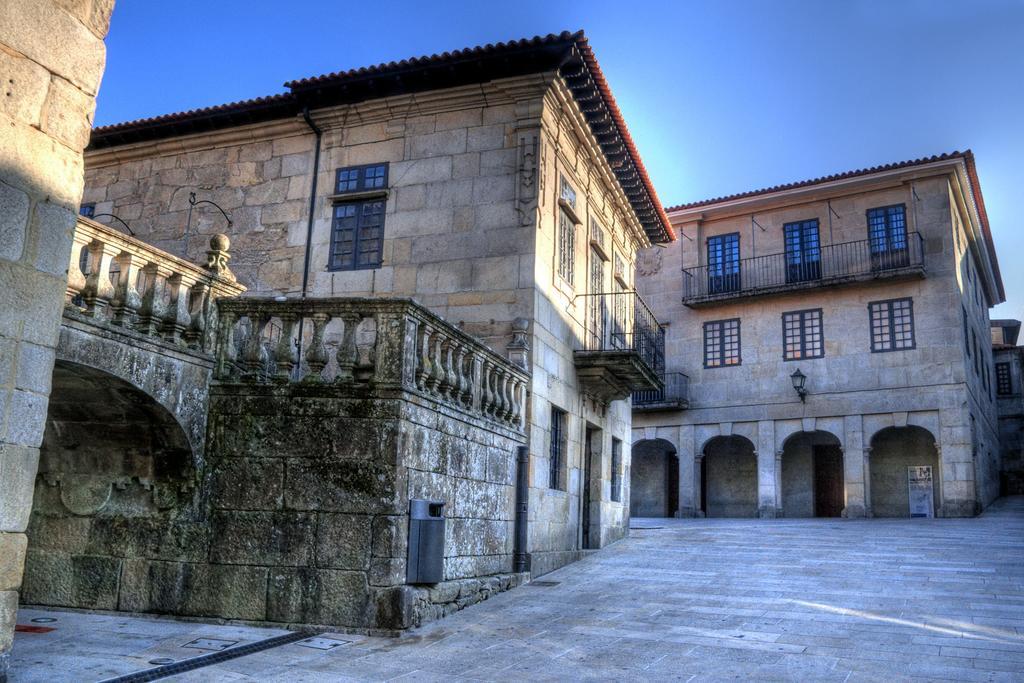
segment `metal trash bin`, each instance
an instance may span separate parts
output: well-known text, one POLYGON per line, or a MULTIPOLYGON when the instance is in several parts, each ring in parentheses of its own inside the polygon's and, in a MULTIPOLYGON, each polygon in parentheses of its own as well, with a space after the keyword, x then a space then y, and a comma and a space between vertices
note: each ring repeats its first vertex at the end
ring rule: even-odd
POLYGON ((407 568, 406 580, 408 584, 434 584, 443 581, 444 563, 445 529, 444 502, 438 501, 411 499, 410 504, 407 568))

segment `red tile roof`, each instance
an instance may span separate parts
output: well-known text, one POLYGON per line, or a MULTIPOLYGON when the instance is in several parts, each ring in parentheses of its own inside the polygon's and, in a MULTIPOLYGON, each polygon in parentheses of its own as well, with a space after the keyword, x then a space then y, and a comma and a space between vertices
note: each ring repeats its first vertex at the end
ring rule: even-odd
POLYGON ((1005 293, 985 205, 977 173, 973 152, 968 149, 963 152, 957 151, 850 171, 740 193, 673 206, 666 210, 671 213, 684 212, 693 209, 763 195, 840 180, 870 175, 875 173, 899 169, 959 158, 963 159, 973 198, 979 214, 984 242, 991 261, 1000 301, 1005 301, 1005 293))
POLYGON ((422 91, 524 74, 558 70, 574 59, 581 59, 594 83, 628 157, 625 167, 613 142, 600 145, 644 228, 653 241, 675 240, 674 230, 659 200, 621 113, 583 31, 576 31, 485 45, 294 80, 284 84, 291 92, 271 96, 100 127, 93 130, 90 148, 95 149, 294 116, 305 107, 312 108, 384 97, 401 93, 422 91), (633 186, 638 177, 642 190, 633 186))

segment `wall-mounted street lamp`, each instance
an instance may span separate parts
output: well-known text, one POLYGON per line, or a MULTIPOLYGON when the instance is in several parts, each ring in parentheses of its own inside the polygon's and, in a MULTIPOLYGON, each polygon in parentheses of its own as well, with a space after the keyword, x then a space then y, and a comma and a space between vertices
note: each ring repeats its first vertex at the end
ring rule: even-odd
POLYGON ((797 393, 802 403, 806 401, 807 391, 805 387, 807 377, 798 369, 791 375, 792 384, 794 389, 797 393))

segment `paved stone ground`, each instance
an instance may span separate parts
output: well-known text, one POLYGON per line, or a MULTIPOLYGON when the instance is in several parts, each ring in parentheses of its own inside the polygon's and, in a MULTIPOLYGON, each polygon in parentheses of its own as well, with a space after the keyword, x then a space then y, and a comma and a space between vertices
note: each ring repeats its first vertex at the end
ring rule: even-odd
MULTIPOLYGON (((960 520, 637 520, 630 538, 539 580, 398 639, 333 635, 344 642, 328 650, 311 649, 308 643, 289 644, 168 679, 181 681, 518 680, 542 681, 592 679, 710 681, 739 679, 821 681, 1024 681, 1024 499, 1002 499, 980 518, 960 520)), ((274 630, 106 615, 23 610, 19 624, 41 616, 59 619, 48 634, 16 634, 12 681, 93 680, 146 667, 156 656, 177 659, 203 652, 181 646, 199 636, 249 642, 282 633, 274 630)))

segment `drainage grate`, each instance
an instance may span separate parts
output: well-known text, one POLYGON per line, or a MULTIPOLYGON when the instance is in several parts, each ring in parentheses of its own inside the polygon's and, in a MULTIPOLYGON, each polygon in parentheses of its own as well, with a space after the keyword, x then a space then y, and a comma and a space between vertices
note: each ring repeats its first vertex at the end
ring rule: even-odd
POLYGON ((113 678, 107 679, 100 683, 144 683, 191 671, 301 640, 309 637, 308 633, 294 632, 251 643, 228 648, 218 652, 213 652, 185 660, 113 678))
POLYGON ((560 581, 531 581, 526 585, 534 587, 544 588, 556 586, 560 584, 560 581))
POLYGON ((232 646, 236 645, 239 641, 235 640, 229 640, 213 638, 198 638, 182 645, 183 648, 197 649, 213 651, 222 651, 232 646))
POLYGON ((313 637, 296 642, 297 645, 308 648, 322 650, 330 650, 339 646, 349 644, 351 641, 325 637, 313 637))

